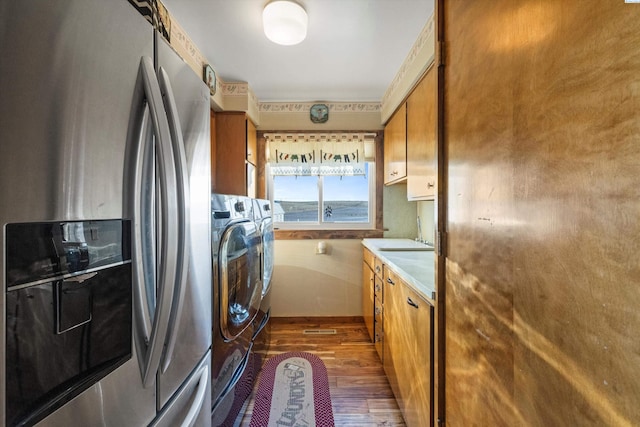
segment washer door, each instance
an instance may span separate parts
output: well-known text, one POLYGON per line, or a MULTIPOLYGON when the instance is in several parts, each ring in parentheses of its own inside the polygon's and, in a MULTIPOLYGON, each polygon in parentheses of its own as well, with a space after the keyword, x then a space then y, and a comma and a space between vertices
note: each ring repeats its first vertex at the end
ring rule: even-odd
POLYGON ((261 224, 261 230, 263 241, 263 277, 262 275, 263 286, 262 295, 264 296, 269 290, 271 283, 271 278, 273 273, 274 259, 274 235, 273 222, 271 217, 265 217, 261 224))
POLYGON ((262 290, 260 256, 260 236, 256 225, 252 222, 247 221, 234 224, 227 228, 221 239, 219 256, 220 276, 220 302, 221 330, 224 337, 229 340, 235 339, 239 335, 249 326, 256 315, 261 304, 262 290))

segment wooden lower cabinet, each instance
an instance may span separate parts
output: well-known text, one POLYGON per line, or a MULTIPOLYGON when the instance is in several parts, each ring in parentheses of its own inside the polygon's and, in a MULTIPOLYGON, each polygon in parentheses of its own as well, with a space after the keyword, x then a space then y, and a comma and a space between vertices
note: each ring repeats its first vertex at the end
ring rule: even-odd
POLYGON ((393 272, 385 268, 384 273, 384 355, 383 366, 407 426, 433 426, 433 307, 415 292, 399 277, 393 272))
POLYGON ((384 338, 383 327, 383 297, 382 274, 383 269, 382 262, 370 251, 366 248, 363 248, 362 284, 363 288, 362 296, 363 312, 364 321, 370 336, 374 344, 381 361, 383 360, 383 342, 384 338))
POLYGON ((362 267, 362 285, 363 289, 362 296, 363 316, 365 324, 371 339, 375 341, 374 320, 374 274, 372 268, 364 261, 362 267))
POLYGON ((384 308, 383 303, 383 295, 382 274, 376 274, 374 269, 374 337, 373 339, 375 346, 377 352, 381 361, 384 361, 383 342, 384 338, 383 321, 384 308))

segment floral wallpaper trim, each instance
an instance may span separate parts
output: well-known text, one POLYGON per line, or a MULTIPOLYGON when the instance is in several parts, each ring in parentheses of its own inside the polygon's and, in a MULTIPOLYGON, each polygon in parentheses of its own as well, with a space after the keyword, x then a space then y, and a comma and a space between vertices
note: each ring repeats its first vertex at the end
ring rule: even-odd
POLYGON ((190 38, 183 28, 179 24, 176 20, 172 20, 171 31, 171 44, 182 56, 186 56, 185 60, 192 66, 197 75, 202 76, 202 72, 203 66, 207 63, 206 59, 195 44, 190 38), (198 71, 194 68, 198 66, 198 71))
POLYGON ((382 104, 386 103, 396 89, 399 83, 405 76, 408 70, 415 60, 421 50, 423 49, 426 42, 434 32, 434 16, 432 15, 425 25, 400 69, 391 83, 385 92, 382 100, 382 104))
POLYGON ((227 83, 223 82, 221 85, 222 89, 222 94, 226 96, 247 96, 249 93, 249 88, 248 83, 242 82, 237 82, 227 83))
MULTIPOLYGON (((291 103, 266 102, 262 103, 259 103, 259 112, 280 113, 308 113, 312 105, 316 104, 318 102, 296 103, 291 103)), ((331 112, 351 112, 358 113, 371 112, 373 113, 381 111, 381 104, 376 102, 366 103, 338 102, 325 102, 331 112)))

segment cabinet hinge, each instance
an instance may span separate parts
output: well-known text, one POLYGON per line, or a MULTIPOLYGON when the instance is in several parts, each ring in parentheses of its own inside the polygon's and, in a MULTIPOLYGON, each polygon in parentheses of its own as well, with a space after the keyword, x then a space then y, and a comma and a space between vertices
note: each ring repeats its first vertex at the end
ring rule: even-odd
POLYGON ((438 43, 439 57, 438 59, 439 61, 438 65, 443 66, 445 65, 445 52, 446 54, 445 46, 445 42, 443 41, 439 41, 438 43))
POLYGON ((437 254, 438 256, 442 256, 443 255, 442 246, 442 233, 443 232, 439 231, 437 233, 437 254))

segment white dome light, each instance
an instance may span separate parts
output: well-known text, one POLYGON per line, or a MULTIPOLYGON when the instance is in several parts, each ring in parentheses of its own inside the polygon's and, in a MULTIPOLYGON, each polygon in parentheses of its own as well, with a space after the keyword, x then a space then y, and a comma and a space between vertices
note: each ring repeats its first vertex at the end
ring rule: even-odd
POLYGON ((263 12, 263 23, 265 35, 272 41, 278 44, 285 45, 294 45, 300 43, 305 39, 307 31, 308 18, 305 10, 298 4, 288 0, 277 0, 266 5, 263 12))

